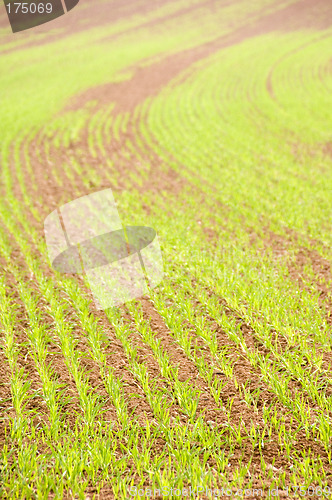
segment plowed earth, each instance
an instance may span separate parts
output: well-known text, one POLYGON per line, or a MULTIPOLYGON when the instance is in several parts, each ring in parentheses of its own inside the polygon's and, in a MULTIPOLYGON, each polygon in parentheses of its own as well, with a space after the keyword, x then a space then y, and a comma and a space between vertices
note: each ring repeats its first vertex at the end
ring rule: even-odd
MULTIPOLYGON (((188 47, 162 51, 140 58, 120 73, 121 81, 111 81, 68 96, 65 105, 54 115, 53 120, 64 120, 65 126, 49 133, 47 123, 9 147, 9 166, 13 198, 19 201, 23 218, 9 229, 4 214, 1 224, 11 247, 11 260, 37 300, 38 320, 50 334, 46 362, 52 366, 53 377, 69 399, 60 409, 64 428, 71 429, 82 416, 82 403, 69 361, 65 359, 55 334, 56 323, 37 277, 27 262, 18 243, 18 234, 29 243, 32 257, 37 260, 45 279, 56 280, 38 245, 38 238, 43 239, 43 218, 62 203, 111 186, 116 199, 125 190, 134 190, 139 201, 136 208, 148 223, 163 205, 170 220, 176 216, 175 208, 185 212, 190 195, 197 203, 192 217, 201 227, 201 234, 206 240, 203 246, 211 252, 218 247, 221 225, 217 213, 224 213, 223 224, 231 227, 227 204, 219 198, 218 188, 209 177, 197 172, 190 176, 172 150, 159 143, 153 132, 145 133, 150 127, 148 116, 154 100, 164 92, 165 99, 182 84, 194 77, 196 69, 208 66, 212 57, 258 36, 280 32, 291 34, 305 29, 323 31, 322 36, 331 36, 332 4, 327 0, 304 0, 297 2, 271 2, 238 21, 234 19, 225 34, 199 37, 188 47), (71 128, 67 117, 86 110, 87 118, 77 137, 68 141, 62 135, 71 128), (35 240, 24 226, 24 216, 38 236, 35 240), (208 216, 205 206, 207 190, 212 207, 208 216), (73 167, 75 163, 80 163, 81 171, 73 167)), ((191 382, 199 392, 197 414, 202 416, 203 423, 217 434, 231 428, 225 409, 231 400, 231 426, 249 429, 261 425, 266 407, 273 406, 290 434, 294 434, 293 449, 299 452, 310 449, 313 458, 320 460, 327 474, 325 484, 331 481, 331 458, 318 439, 301 428, 289 407, 274 393, 258 366, 254 367, 246 353, 206 309, 203 299, 198 295, 189 296, 195 316, 204 316, 208 329, 216 335, 218 349, 228 348, 228 360, 234 366, 231 379, 217 366, 209 349, 189 318, 183 323, 200 355, 213 370, 213 379, 224 383, 218 404, 193 358, 181 348, 172 328, 150 297, 139 299, 143 319, 149 324, 162 352, 166 353, 181 383, 191 382), (247 404, 239 387, 247 384, 252 395, 259 389, 260 396, 255 409, 247 404)), ((61 38, 75 36, 88 28, 103 27, 139 17, 137 26, 125 27, 118 33, 103 37, 102 44, 116 43, 116 50, 124 50, 126 37, 145 36, 152 45, 157 31, 177 23, 181 31, 181 20, 190 19, 198 29, 200 10, 222 17, 219 2, 188 2, 175 12, 163 13, 156 19, 144 19, 168 5, 175 6, 173 1, 161 0, 157 2, 82 2, 71 13, 53 22, 54 33, 46 25, 36 29, 35 34, 19 34, 20 48, 0 46, 1 55, 55 42, 61 38)), ((319 240, 317 250, 313 241, 306 245, 293 229, 279 234, 269 226, 268 218, 263 212, 261 230, 244 221, 243 225, 253 246, 262 237, 264 252, 271 251, 272 261, 287 263, 290 278, 302 290, 319 295, 319 305, 330 328, 332 312, 331 291, 332 274, 327 245, 319 240)), ((91 303, 89 313, 108 340, 103 346, 107 367, 112 367, 114 376, 122 382, 122 392, 128 412, 145 429, 147 419, 152 426, 158 421, 142 384, 133 374, 131 362, 110 318, 91 303)), ((28 393, 33 396, 26 409, 35 411, 29 425, 39 427, 51 425, 50 411, 44 400, 41 377, 29 345, 29 336, 32 328, 20 290, 20 286, 3 254, 0 263, 12 304, 16 304, 16 320, 15 337, 18 367, 22 367, 30 384, 28 393)), ((251 488, 269 487, 283 473, 287 484, 291 484, 292 464, 278 438, 278 428, 274 427, 265 447, 252 449, 250 441, 236 442, 227 469, 230 478, 241 463, 248 466, 251 488), (262 465, 262 455, 268 468, 262 465)), ((121 429, 122 423, 105 385, 98 361, 93 358, 82 319, 59 282, 54 281, 54 290, 65 303, 65 321, 72 325, 81 367, 90 389, 102 403, 103 412, 99 419, 121 429)), ((172 384, 162 371, 153 349, 143 338, 128 305, 120 308, 124 323, 128 326, 130 346, 138 352, 137 362, 145 366, 149 377, 165 395, 172 421, 178 426, 194 425, 177 399, 172 397, 172 384)), ((220 313, 229 318, 242 333, 246 348, 271 361, 279 361, 259 336, 253 324, 206 283, 207 296, 218 301, 220 313)), ((0 422, 0 445, 15 446, 15 440, 10 435, 10 424, 15 418, 11 380, 12 374, 5 351, 0 349, 0 404, 4 417, 0 422)), ((96 478, 87 475, 86 498, 117 498, 110 480, 98 489, 96 478)), ((289 377, 288 388, 291 394, 302 393, 313 420, 320 406, 294 377, 289 377)), ((153 444, 151 453, 154 458, 168 451, 167 439, 160 434, 153 444)), ((123 474, 136 481, 141 477, 135 461, 129 458, 123 474)), ((331 351, 316 347, 323 357, 322 368, 331 375, 331 351)), ((271 100, 277 97, 272 78, 277 64, 266 78, 266 84, 271 100)), ((288 341, 280 334, 278 353, 291 350, 288 341)), ((1 186, 5 206, 12 210, 10 198, 6 201, 8 183, 1 186)), ((85 296, 92 298, 81 277, 75 280, 85 296)), ((210 455, 206 463, 210 470, 218 470, 216 459, 210 455)), ((331 385, 327 384, 324 392, 326 399, 332 396, 331 385)), ((198 280, 192 275, 192 290, 198 290, 198 280)), ((6 17, 1 13, 0 28, 6 27, 6 17)), ((38 454, 50 453, 38 443, 38 454)), ((15 472, 15 454, 8 461, 15 472)), ((66 489, 63 498, 73 498, 71 491, 66 489)), ((10 39, 6 32, 1 39, 1 45, 10 39)), ((175 297, 168 297, 170 307, 174 307, 175 297)), ((151 485, 147 471, 144 486, 151 485)), ((311 366, 307 373, 309 378, 315 369, 311 366)), ((174 289, 181 289, 181 284, 175 282, 174 289)), ((221 478, 216 477, 217 484, 222 484, 221 478)), ((223 7, 235 5, 235 0, 223 7)))

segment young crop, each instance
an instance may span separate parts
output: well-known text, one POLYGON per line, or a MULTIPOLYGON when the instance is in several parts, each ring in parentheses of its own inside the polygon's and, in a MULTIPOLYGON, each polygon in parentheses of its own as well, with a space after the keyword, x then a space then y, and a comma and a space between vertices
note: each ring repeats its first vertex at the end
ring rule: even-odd
POLYGON ((312 16, 309 4, 297 14, 295 0, 281 6, 270 0, 230 3, 181 0, 143 8, 143 17, 118 4, 112 24, 94 27, 96 8, 99 20, 106 3, 98 0, 95 5, 81 11, 80 30, 54 38, 32 33, 29 41, 1 38, 2 98, 1 102, 0 297, 1 400, 0 439, 5 441, 0 457, 0 497, 8 498, 139 498, 129 491, 147 488, 220 488, 243 489, 294 488, 294 496, 301 497, 302 488, 328 499, 331 474, 332 411, 330 351, 331 253, 331 95, 329 5, 324 5, 312 16), (50 268, 42 228, 45 215, 52 209, 85 193, 109 186, 115 189, 124 223, 156 227, 162 246, 166 277, 157 289, 124 307, 98 311, 90 301, 85 280, 59 274, 50 268), (293 19, 287 20, 287 30, 271 30, 266 20, 278 20, 284 9, 296 12, 296 30, 291 30, 293 19), (308 19, 323 25, 325 29, 307 28, 308 19))

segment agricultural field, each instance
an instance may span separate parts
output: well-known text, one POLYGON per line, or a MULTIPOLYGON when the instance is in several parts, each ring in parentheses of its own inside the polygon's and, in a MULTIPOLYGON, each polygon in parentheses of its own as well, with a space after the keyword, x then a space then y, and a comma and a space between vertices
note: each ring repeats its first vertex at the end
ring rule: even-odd
POLYGON ((15 499, 244 498, 332 498, 332 0, 82 0, 71 12, 49 23, 13 35, 2 2, 0 6, 0 499, 15 499), (147 295, 106 310, 96 308, 85 276, 58 273, 50 264, 44 234, 44 220, 54 209, 79 197, 111 187, 123 224, 154 227, 161 243, 164 266, 164 280, 147 295))

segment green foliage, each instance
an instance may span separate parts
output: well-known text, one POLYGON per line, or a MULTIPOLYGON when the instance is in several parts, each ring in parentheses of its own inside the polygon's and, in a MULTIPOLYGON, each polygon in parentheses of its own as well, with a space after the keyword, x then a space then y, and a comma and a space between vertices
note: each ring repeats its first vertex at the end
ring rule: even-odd
POLYGON ((66 107, 71 98, 95 86, 130 80, 136 66, 144 66, 183 50, 213 45, 218 37, 225 37, 281 7, 270 0, 209 5, 199 0, 176 0, 150 10, 145 16, 135 15, 110 25, 87 29, 48 43, 24 47, 23 41, 1 43, 1 75, 0 128, 2 197, 0 201, 0 353, 11 396, 0 403, 9 410, 0 420, 4 433, 4 446, 0 456, 0 496, 4 498, 98 498, 112 490, 115 498, 127 498, 130 487, 171 488, 231 488, 315 486, 328 498, 326 487, 331 480, 332 408, 331 383, 331 318, 327 312, 331 298, 331 218, 332 160, 327 151, 331 140, 331 81, 330 62, 331 31, 302 30, 261 34, 217 50, 185 69, 129 111, 118 111, 116 103, 93 99, 76 111, 66 107), (61 191, 56 201, 69 201, 86 189, 113 186, 123 223, 153 226, 161 238, 166 278, 156 290, 149 290, 149 298, 98 314, 92 311, 86 283, 51 270, 42 233, 43 218, 54 208, 46 206, 34 168, 36 161, 51 168, 39 171, 43 183, 49 181, 61 191), (164 19, 152 33, 144 22, 164 19), (317 276, 317 261, 323 263, 326 269, 317 276))

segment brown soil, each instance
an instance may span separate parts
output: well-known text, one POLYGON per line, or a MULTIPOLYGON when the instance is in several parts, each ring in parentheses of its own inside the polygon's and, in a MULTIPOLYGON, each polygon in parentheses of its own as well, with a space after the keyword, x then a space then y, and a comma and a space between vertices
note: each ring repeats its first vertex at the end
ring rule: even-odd
MULTIPOLYGON (((67 109, 81 109, 82 103, 96 100, 101 102, 104 107, 107 102, 114 102, 116 106, 115 111, 132 111, 147 98, 156 94, 177 76, 198 61, 207 58, 217 51, 242 42, 246 39, 275 31, 292 31, 305 28, 326 29, 332 25, 332 4, 326 0, 302 0, 288 6, 264 15, 257 20, 249 20, 248 24, 236 28, 228 35, 224 35, 206 43, 171 55, 161 60, 143 67, 133 68, 134 74, 130 80, 114 84, 107 84, 90 89, 83 94, 76 97, 72 105, 67 109)), ((153 21, 153 25, 158 23, 153 21)), ((164 19, 158 22, 164 22, 164 19)))
POLYGON ((332 141, 330 141, 326 143, 323 148, 323 152, 332 159, 332 141))
MULTIPOLYGON (((15 412, 12 405, 12 397, 10 385, 11 375, 10 369, 4 354, 4 350, 0 349, 0 407, 1 411, 0 426, 0 448, 2 448, 5 443, 6 439, 6 428, 9 420, 13 419, 15 415, 15 412)), ((8 434, 8 427, 7 429, 7 436, 8 434)), ((3 340, 1 337, 1 341, 3 340)))
POLYGON ((332 272, 331 263, 325 259, 315 250, 304 247, 299 244, 297 236, 294 232, 289 231, 289 237, 286 238, 267 230, 268 237, 266 241, 272 249, 276 256, 287 256, 288 252, 291 248, 294 253, 294 243, 296 249, 295 260, 288 263, 289 274, 291 278, 298 282, 303 289, 308 289, 308 284, 309 279, 306 273, 305 269, 308 263, 313 270, 315 275, 315 279, 311 286, 318 291, 321 304, 327 311, 327 320, 331 325, 332 305, 331 296, 332 272))
MULTIPOLYGON (((166 56, 159 60, 151 62, 144 61, 144 66, 132 68, 133 74, 132 79, 120 83, 103 85, 75 97, 63 112, 80 109, 91 101, 97 101, 96 109, 102 109, 115 102, 114 115, 129 112, 132 117, 126 132, 120 134, 119 140, 112 139, 105 142, 105 149, 110 158, 117 159, 123 177, 134 170, 132 159, 121 156, 126 150, 128 140, 151 166, 149 178, 140 189, 145 192, 149 190, 157 195, 164 188, 180 198, 189 182, 165 164, 154 151, 148 151, 147 143, 137 144, 135 124, 141 118, 140 113, 133 119, 133 112, 148 98, 156 95, 176 77, 199 61, 232 44, 239 43, 246 38, 274 30, 289 30, 315 27, 319 29, 325 29, 330 26, 332 17, 322 13, 331 13, 332 7, 329 2, 321 0, 304 0, 269 14, 244 27, 238 27, 228 36, 215 39, 197 47, 166 56), (312 19, 313 12, 317 12, 316 18, 312 19)), ((52 166, 62 165, 71 156, 94 166, 102 180, 91 187, 101 189, 110 185, 109 180, 100 167, 106 158, 99 152, 95 158, 87 146, 87 130, 79 143, 68 149, 51 146, 49 153, 45 149, 46 140, 42 134, 29 144, 28 148, 41 201, 47 201, 45 206, 37 200, 33 205, 43 213, 51 211, 60 203, 78 196, 69 178, 64 177, 64 187, 57 187, 52 174, 52 166)), ((250 381, 251 391, 261 387, 262 393, 256 414, 245 404, 239 391, 232 381, 228 381, 223 391, 222 404, 226 405, 230 398, 234 398, 232 417, 236 425, 242 420, 247 427, 253 422, 258 426, 262 423, 263 403, 276 402, 279 415, 284 415, 289 429, 295 429, 285 408, 275 400, 268 387, 262 383, 259 372, 252 369, 248 361, 215 322, 210 317, 211 329, 216 329, 219 347, 227 346, 232 348, 233 358, 241 356, 235 365, 234 373, 240 385, 250 381)), ((142 304, 145 318, 149 320, 153 331, 170 357, 171 363, 179 368, 179 381, 191 380, 201 391, 199 410, 204 412, 206 422, 217 428, 224 425, 226 421, 224 413, 217 408, 209 390, 194 364, 178 347, 160 315, 156 312, 148 299, 142 298, 142 304)), ((153 422, 154 416, 143 391, 131 373, 123 347, 104 313, 94 310, 93 305, 91 310, 109 339, 109 343, 106 347, 108 365, 114 367, 114 374, 124 380, 124 394, 128 402, 129 412, 134 412, 134 417, 143 425, 146 418, 153 422)), ((71 415, 69 425, 73 425, 80 410, 76 388, 57 345, 49 345, 49 358, 59 381, 64 383, 68 391, 76 400, 65 408, 71 415)), ((290 270, 294 278, 300 280, 303 269, 309 258, 318 276, 325 277, 318 280, 324 304, 329 296, 324 284, 331 276, 331 269, 319 255, 307 249, 301 249, 297 258, 296 266, 290 270)), ((78 348, 87 358, 81 363, 85 371, 89 371, 89 382, 103 400, 110 399, 103 386, 99 368, 90 356, 84 330, 79 326, 75 326, 75 333, 79 338, 78 348)), ((76 21, 76 29, 85 29, 79 21, 89 18, 91 25, 103 24, 107 17, 104 10, 82 3, 88 7, 81 11, 77 8, 53 24, 66 34, 70 32, 69 22, 76 21)), ((131 328, 131 341, 138 350, 139 358, 148 368, 149 375, 158 382, 158 388, 168 388, 167 382, 161 376, 159 367, 152 353, 135 330, 131 319, 128 314, 126 319, 131 328)), ((277 443, 277 434, 273 433, 273 438, 264 451, 265 460, 272 466, 272 460, 277 457, 275 467, 286 471, 289 477, 289 465, 277 443)), ((128 12, 132 15, 138 12, 136 3, 132 1, 125 3, 102 4, 114 20, 124 18, 128 12)), ((1 356, 0 367, 0 397, 6 401, 5 406, 10 409, 9 372, 1 356)), ((253 330, 238 316, 247 346, 266 354, 266 349, 255 337, 253 330)), ((314 440, 308 441, 303 433, 297 434, 297 449, 309 448, 322 457, 326 466, 327 460, 320 447, 314 440)), ((27 351, 22 348, 20 361, 28 372, 34 389, 42 387, 31 360, 24 362, 27 351)), ((117 418, 113 405, 109 402, 105 405, 107 412, 103 418, 114 422, 117 418)), ((83 184, 79 176, 75 174, 74 178, 81 196, 92 190, 83 184)), ((174 404, 170 411, 173 418, 179 417, 184 424, 188 419, 174 404)), ((36 194, 28 173, 24 172, 27 191, 32 196, 36 194)), ((205 359, 210 359, 203 341, 193 334, 193 338, 204 354, 205 359)), ((238 467, 238 461, 244 450, 236 448, 231 466, 238 467)), ((253 465, 260 474, 260 457, 258 452, 254 454, 253 465)), ((114 498, 113 493, 106 486, 100 498, 114 498)), ((19 183, 14 181, 14 194, 22 200, 19 183)), ((42 418, 46 412, 41 400, 36 407, 42 418)), ((221 309, 234 316, 234 311, 229 311, 225 304, 221 302, 221 309)), ((48 325, 52 325, 52 319, 45 313, 44 318, 48 325)), ((42 236, 42 228, 36 221, 32 222, 42 236)), ((4 432, 0 421, 0 444, 4 437, 4 432)), ((216 371, 215 376, 226 381, 225 375, 216 371)), ((68 319, 75 325, 75 315, 73 311, 68 319)), ((275 249, 280 252, 284 250, 279 241, 275 249)), ((22 151, 21 157, 23 166, 26 160, 22 151)), ((290 387, 297 387, 296 382, 290 381, 290 387)), ((148 9, 151 4, 146 2, 143 8, 148 9)), ((165 2, 153 3, 156 8, 165 2)), ((19 331, 22 343, 24 334, 19 331)), ((197 302, 197 308, 203 306, 197 302)), ((51 273, 45 269, 47 276, 51 273)))

